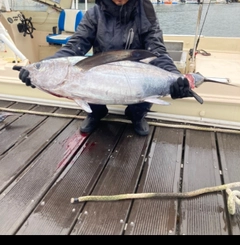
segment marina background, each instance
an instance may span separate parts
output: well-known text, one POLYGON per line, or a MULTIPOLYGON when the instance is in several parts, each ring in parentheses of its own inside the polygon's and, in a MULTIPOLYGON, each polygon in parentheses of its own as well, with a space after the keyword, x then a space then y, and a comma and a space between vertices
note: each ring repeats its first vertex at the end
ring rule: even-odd
MULTIPOLYGON (((180 0, 176 0, 178 4, 163 4, 163 2, 157 3, 157 0, 152 0, 157 16, 160 22, 160 26, 163 31, 163 34, 170 35, 196 35, 196 29, 199 13, 199 8, 202 8, 201 20, 197 32, 204 36, 217 37, 240 37, 240 2, 234 2, 237 0, 230 0, 232 3, 226 4, 226 0, 199 0, 204 2, 204 4, 198 4, 190 3, 198 0, 181 0, 186 2, 182 3, 180 0), (218 1, 222 1, 222 3, 216 2, 218 1)), ((35 11, 47 11, 47 6, 41 3, 30 0, 9 0, 9 4, 12 10, 35 11)), ((84 0, 79 0, 78 9, 86 10, 93 6, 95 1, 89 0, 86 5, 84 0)), ((52 0, 54 3, 60 0, 52 0)), ((3 1, 4 0, 0 0, 0 6, 3 1)), ((169 2, 174 0, 165 0, 169 2)))
MULTIPOLYGON (((199 32, 201 31, 201 35, 205 36, 222 37, 240 37, 240 2, 234 2, 229 4, 223 3, 219 3, 203 4, 199 32), (203 22, 204 24, 203 29, 202 26, 203 22)), ((200 5, 194 4, 179 3, 177 4, 153 4, 158 18, 160 22, 160 26, 163 31, 163 34, 184 35, 195 35, 199 9, 200 5)), ((85 9, 84 3, 79 3, 79 9, 85 9)), ((88 8, 92 7, 94 3, 89 3, 88 8)))

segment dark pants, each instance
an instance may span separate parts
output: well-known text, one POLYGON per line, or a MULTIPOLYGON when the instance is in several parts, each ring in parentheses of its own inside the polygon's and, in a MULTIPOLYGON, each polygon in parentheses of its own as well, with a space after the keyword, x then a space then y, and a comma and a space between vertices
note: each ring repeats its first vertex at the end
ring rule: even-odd
MULTIPOLYGON (((132 120, 136 121, 140 120, 144 117, 146 116, 147 112, 149 112, 151 107, 152 107, 152 104, 147 102, 142 102, 144 103, 132 104, 127 106, 125 110, 125 115, 126 115, 132 120)), ((92 109, 92 115, 95 117, 101 118, 105 116, 107 114, 108 110, 106 105, 89 104, 91 109, 92 109)))

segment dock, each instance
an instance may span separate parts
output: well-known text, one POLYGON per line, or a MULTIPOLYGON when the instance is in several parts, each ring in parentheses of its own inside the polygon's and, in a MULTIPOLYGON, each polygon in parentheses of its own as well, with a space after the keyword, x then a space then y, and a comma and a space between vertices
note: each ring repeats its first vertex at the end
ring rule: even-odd
POLYGON ((135 134, 132 125, 124 116, 110 114, 100 123, 100 127, 88 135, 80 134, 79 129, 86 113, 77 109, 65 108, 4 100, 0 100, 0 108, 13 111, 14 115, 5 119, 0 125, 0 235, 7 235, 240 235, 240 206, 236 204, 236 211, 234 215, 229 214, 227 206, 227 195, 226 191, 215 192, 185 199, 173 198, 156 198, 114 201, 71 203, 70 198, 91 195, 112 195, 130 193, 175 193, 192 191, 204 188, 240 181, 240 131, 207 127, 182 123, 172 123, 165 121, 148 119, 150 126, 150 135, 142 137, 135 134))

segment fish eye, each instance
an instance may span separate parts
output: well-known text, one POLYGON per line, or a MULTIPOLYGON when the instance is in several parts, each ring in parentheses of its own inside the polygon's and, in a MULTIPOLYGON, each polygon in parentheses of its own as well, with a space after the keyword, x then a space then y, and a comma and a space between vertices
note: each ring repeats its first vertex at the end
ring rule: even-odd
POLYGON ((37 69, 40 69, 41 66, 40 63, 36 63, 35 66, 37 69))

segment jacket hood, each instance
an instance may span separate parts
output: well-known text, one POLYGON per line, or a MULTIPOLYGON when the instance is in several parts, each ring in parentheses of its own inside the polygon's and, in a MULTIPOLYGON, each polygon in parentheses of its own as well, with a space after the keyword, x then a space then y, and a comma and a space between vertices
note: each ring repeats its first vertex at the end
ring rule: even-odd
POLYGON ((124 6, 130 7, 134 5, 135 5, 135 3, 139 0, 128 0, 128 2, 122 6, 118 6, 111 0, 95 0, 95 2, 96 4, 101 6, 105 6, 105 8, 113 7, 114 6, 120 8, 122 8, 124 6))
MULTIPOLYGON (((112 0, 105 0, 107 1, 103 0, 95 0, 96 5, 97 4, 100 4, 100 2, 112 2, 113 4, 112 0)), ((128 2, 132 1, 133 0, 129 0, 128 2)))
POLYGON ((126 22, 137 12, 140 17, 140 25, 142 29, 142 32, 147 32, 147 31, 157 20, 156 14, 154 10, 153 6, 150 0, 129 0, 126 4, 122 6, 116 6, 112 0, 95 0, 96 5, 98 5, 104 12, 114 16, 118 17, 123 24, 123 20, 124 21, 126 22), (127 15, 126 13, 127 10, 127 15))
POLYGON ((100 6, 103 11, 117 18, 118 18, 121 23, 125 23, 129 21, 134 15, 136 9, 136 5, 138 0, 130 0, 125 4, 121 6, 116 5, 112 0, 96 0, 95 3, 100 6))

